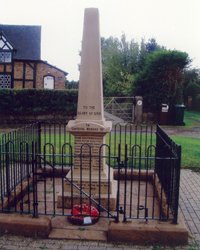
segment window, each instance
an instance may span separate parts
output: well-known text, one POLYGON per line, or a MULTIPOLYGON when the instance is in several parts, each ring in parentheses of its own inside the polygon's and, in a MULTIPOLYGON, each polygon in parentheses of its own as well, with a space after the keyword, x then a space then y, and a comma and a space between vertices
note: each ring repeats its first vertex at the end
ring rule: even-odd
POLYGON ((11 88, 11 75, 7 74, 0 74, 0 89, 4 89, 11 88))
POLYGON ((1 33, 0 35, 0 49, 5 50, 13 50, 13 46, 9 43, 5 37, 5 35, 4 37, 1 33))
POLYGON ((44 89, 54 89, 54 76, 48 75, 49 76, 45 76, 44 79, 44 89))
POLYGON ((12 53, 8 51, 7 52, 3 51, 0 51, 0 63, 11 63, 12 59, 12 53))
POLYGON ((11 63, 12 61, 12 54, 13 46, 6 40, 5 35, 4 37, 1 33, 0 35, 0 63, 11 63))

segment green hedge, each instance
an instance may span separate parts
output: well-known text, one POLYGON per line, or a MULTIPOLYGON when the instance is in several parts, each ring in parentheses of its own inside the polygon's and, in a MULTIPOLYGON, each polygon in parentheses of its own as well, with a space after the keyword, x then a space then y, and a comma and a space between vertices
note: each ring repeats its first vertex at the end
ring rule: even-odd
POLYGON ((48 90, 26 89, 20 90, 8 89, 0 90, 0 114, 8 114, 12 115, 13 114, 28 115, 51 114, 63 114, 74 115, 76 112, 77 100, 78 92, 75 90, 48 90))

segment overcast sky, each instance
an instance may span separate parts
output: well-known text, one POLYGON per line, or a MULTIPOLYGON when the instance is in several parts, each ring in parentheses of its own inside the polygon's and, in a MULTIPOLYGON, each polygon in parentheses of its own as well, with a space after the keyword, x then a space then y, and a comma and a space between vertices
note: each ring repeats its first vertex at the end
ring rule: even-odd
POLYGON ((79 77, 78 64, 80 60, 79 52, 81 47, 84 8, 93 7, 99 8, 100 16, 100 24, 101 36, 107 37, 112 36, 120 37, 124 32, 128 39, 134 39, 140 43, 142 37, 147 40, 150 38, 155 38, 159 44, 165 46, 169 49, 175 49, 187 52, 193 61, 193 66, 200 68, 200 0, 5 0, 0 0, 1 11, 0 18, 0 24, 30 25, 42 25, 42 36, 41 53, 42 59, 68 72, 68 80, 78 80, 79 77))

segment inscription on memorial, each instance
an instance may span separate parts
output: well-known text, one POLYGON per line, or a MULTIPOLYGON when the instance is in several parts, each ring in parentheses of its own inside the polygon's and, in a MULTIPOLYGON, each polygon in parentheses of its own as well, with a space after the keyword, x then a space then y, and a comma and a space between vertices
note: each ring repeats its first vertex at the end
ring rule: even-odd
POLYGON ((85 131, 85 128, 81 127, 72 127, 71 130, 74 131, 85 131))
POLYGON ((84 115, 88 116, 87 115, 91 116, 95 115, 93 116, 101 115, 101 112, 100 111, 96 111, 96 106, 88 106, 84 105, 83 107, 82 105, 82 110, 84 111, 78 111, 77 114, 80 115, 84 115))
POLYGON ((76 124, 78 125, 76 127, 72 127, 71 130, 76 131, 84 131, 99 132, 103 132, 104 130, 104 128, 102 127, 98 127, 98 123, 96 126, 96 124, 86 123, 82 124, 84 123, 80 124, 76 124))

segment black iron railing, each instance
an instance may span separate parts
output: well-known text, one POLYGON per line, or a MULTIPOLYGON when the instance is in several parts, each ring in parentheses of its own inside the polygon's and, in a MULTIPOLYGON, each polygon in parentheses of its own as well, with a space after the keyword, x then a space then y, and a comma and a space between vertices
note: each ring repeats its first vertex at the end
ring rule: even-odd
MULTIPOLYGON (((171 212, 173 215, 173 219, 174 223, 177 223, 178 215, 179 188, 180 184, 180 178, 181 156, 181 146, 176 144, 159 126, 157 126, 156 139, 156 157, 155 172, 158 177, 161 184, 160 193, 160 197, 162 197, 163 202, 165 201, 167 205, 167 216, 171 212)), ((163 206, 162 202, 159 206, 163 206)))
POLYGON ((32 150, 32 142, 38 145, 36 149, 38 153, 39 147, 40 136, 39 131, 39 123, 36 123, 14 131, 2 135, 0 139, 0 197, 7 196, 16 188, 16 186, 20 183, 30 174, 31 158, 32 150))
POLYGON ((81 146, 79 152, 74 152, 74 137, 66 131, 66 124, 58 124, 36 123, 25 128, 3 135, 0 140, 0 212, 10 212, 29 213, 36 217, 40 214, 51 215, 71 215, 71 208, 77 203, 81 205, 87 203, 90 207, 95 206, 100 212, 100 216, 112 218, 118 222, 122 216, 124 222, 129 219, 160 220, 172 220, 177 224, 180 172, 181 148, 173 142, 159 126, 143 126, 132 124, 117 124, 106 137, 105 144, 99 146, 98 153, 92 153, 92 146, 86 143, 81 146), (106 173, 102 174, 102 164, 106 165, 106 173), (97 167, 95 178, 93 166, 94 161, 97 167), (87 173, 84 169, 86 162, 88 166, 87 173), (74 165, 78 166, 79 171, 74 169, 74 165), (94 194, 94 185, 97 186, 94 194))

